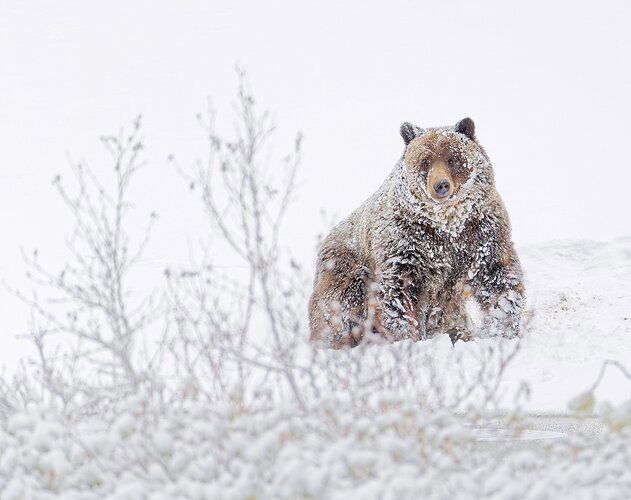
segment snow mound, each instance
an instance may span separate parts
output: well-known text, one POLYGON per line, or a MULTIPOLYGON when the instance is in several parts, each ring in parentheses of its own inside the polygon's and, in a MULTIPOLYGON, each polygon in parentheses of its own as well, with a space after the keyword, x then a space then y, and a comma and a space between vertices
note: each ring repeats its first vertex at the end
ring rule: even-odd
MULTIPOLYGON (((523 340, 520 351, 506 373, 505 384, 516 384, 523 380, 530 384, 531 398, 527 408, 534 412, 562 412, 566 410, 567 394, 573 395, 589 387, 596 378, 604 360, 616 360, 629 368, 631 361, 631 237, 624 237, 607 242, 583 241, 562 241, 518 249, 526 274, 528 301, 533 317, 528 334, 523 340)), ((595 395, 597 399, 619 404, 631 396, 631 381, 614 370, 607 372, 595 395)))

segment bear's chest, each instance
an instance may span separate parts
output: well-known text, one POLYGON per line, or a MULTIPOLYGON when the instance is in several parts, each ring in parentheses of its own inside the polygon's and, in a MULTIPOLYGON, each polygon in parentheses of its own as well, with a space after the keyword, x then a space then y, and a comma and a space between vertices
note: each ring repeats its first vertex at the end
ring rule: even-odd
POLYGON ((397 240, 393 246, 398 249, 398 257, 412 265, 416 274, 425 282, 432 281, 438 286, 444 286, 457 281, 466 275, 473 264, 478 253, 484 242, 484 235, 477 224, 473 221, 465 226, 464 230, 457 235, 452 235, 428 224, 408 221, 399 225, 398 234, 392 236, 397 240))

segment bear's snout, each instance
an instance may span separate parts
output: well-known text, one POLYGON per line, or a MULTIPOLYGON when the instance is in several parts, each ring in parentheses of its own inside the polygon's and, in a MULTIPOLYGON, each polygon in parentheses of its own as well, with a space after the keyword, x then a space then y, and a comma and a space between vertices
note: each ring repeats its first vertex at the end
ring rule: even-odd
POLYGON ((442 179, 435 183, 434 184, 433 188, 437 196, 442 198, 448 195, 451 189, 451 187, 450 182, 446 179, 442 179))
POLYGON ((428 193, 433 200, 441 203, 447 201, 455 191, 457 186, 452 176, 449 168, 446 162, 442 160, 439 160, 432 163, 429 173, 426 188, 428 193))

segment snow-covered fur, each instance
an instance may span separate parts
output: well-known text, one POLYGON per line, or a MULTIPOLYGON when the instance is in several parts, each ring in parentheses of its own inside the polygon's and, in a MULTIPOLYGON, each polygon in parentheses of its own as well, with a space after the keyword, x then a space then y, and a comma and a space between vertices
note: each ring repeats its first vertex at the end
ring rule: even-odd
POLYGON ((331 231, 319 250, 314 288, 309 307, 311 339, 330 347, 356 346, 362 340, 384 338, 392 341, 407 338, 421 339, 439 332, 448 332, 453 338, 468 337, 473 334, 513 336, 518 335, 524 296, 521 267, 513 246, 507 212, 495 188, 492 165, 486 153, 476 140, 473 121, 467 117, 455 126, 422 129, 405 122, 400 131, 406 146, 403 155, 378 191, 331 231), (465 309, 465 302, 470 297, 476 300, 483 314, 483 324, 475 329, 465 309), (436 191, 437 179, 447 181, 448 194, 436 191))

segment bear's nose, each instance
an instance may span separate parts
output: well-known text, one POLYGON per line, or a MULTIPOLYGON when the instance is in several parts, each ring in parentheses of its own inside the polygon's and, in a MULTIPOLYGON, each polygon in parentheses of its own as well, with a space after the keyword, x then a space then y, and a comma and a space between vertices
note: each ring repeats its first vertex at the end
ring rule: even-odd
POLYGON ((450 190, 450 184, 448 180, 444 179, 439 181, 434 184, 434 189, 436 193, 439 197, 442 197, 446 195, 450 190))

